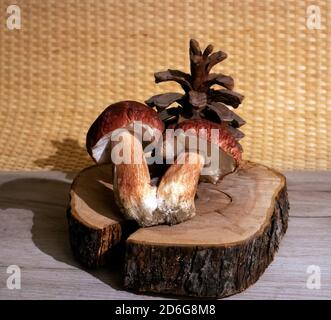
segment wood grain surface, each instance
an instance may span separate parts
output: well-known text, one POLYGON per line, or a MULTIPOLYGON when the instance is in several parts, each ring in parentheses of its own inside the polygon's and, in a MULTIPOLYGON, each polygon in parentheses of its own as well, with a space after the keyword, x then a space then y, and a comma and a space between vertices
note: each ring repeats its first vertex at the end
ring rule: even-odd
MULTIPOLYGON (((134 294, 123 289, 119 266, 113 266, 112 270, 99 269, 94 271, 85 270, 73 260, 69 245, 67 224, 65 213, 70 185, 74 174, 57 172, 1 172, 0 177, 0 239, 1 243, 0 254, 0 299, 136 299, 177 298, 171 296, 134 294), (8 276, 6 272, 8 265, 20 265, 22 276, 21 290, 10 290, 5 286, 8 276)), ((291 209, 288 230, 281 244, 275 259, 257 283, 242 293, 227 299, 331 299, 331 172, 286 172, 291 209), (307 268, 311 265, 319 266, 321 271, 321 289, 307 289, 306 282, 308 277, 307 268)))

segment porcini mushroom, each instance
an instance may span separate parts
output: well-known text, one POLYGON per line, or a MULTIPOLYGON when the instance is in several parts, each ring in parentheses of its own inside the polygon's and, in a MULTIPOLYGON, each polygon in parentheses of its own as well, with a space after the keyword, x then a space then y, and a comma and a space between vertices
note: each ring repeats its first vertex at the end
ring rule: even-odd
POLYGON ((88 131, 86 139, 86 147, 89 154, 95 162, 99 164, 104 163, 111 163, 111 146, 110 142, 112 133, 119 128, 125 128, 131 131, 134 123, 140 123, 142 132, 149 131, 151 136, 158 136, 158 134, 164 130, 164 124, 159 118, 157 113, 143 104, 135 101, 122 101, 111 105, 104 110, 93 123, 88 131))
POLYGON ((154 224, 155 217, 153 215, 157 207, 156 194, 156 187, 151 185, 151 180, 143 149, 141 136, 137 136, 137 132, 133 132, 133 128, 141 127, 142 131, 150 131, 151 135, 155 137, 161 137, 164 126, 162 122, 155 111, 138 102, 132 101, 122 101, 114 104, 105 109, 94 122, 87 133, 86 146, 88 152, 97 163, 113 163, 113 184, 115 200, 121 211, 127 218, 135 220, 142 226, 146 226, 154 224), (121 154, 112 151, 120 142, 123 147, 122 153, 124 152, 130 157, 121 162, 121 154))
POLYGON ((241 161, 242 149, 240 145, 233 136, 227 127, 221 125, 204 119, 196 119, 194 120, 188 120, 181 122, 175 126, 173 126, 174 131, 166 134, 166 138, 164 142, 165 157, 175 157, 184 151, 194 151, 201 155, 203 155, 205 160, 205 166, 201 175, 200 180, 206 180, 215 184, 223 177, 227 174, 233 172, 241 161))
POLYGON ((157 139, 161 137, 164 126, 155 111, 140 103, 133 101, 123 101, 108 107, 93 123, 87 134, 86 145, 88 152, 97 163, 113 163, 113 184, 115 200, 120 210, 127 218, 137 221, 139 225, 144 227, 159 224, 174 224, 191 218, 195 213, 194 199, 201 170, 204 164, 203 158, 197 155, 184 152, 178 156, 177 161, 169 167, 162 177, 158 186, 151 183, 151 178, 143 148, 142 134, 138 135, 133 131, 137 124, 145 131, 149 131, 157 139), (122 143, 122 151, 129 155, 123 163, 123 154, 113 151, 122 143), (188 163, 189 159, 193 163, 188 163))

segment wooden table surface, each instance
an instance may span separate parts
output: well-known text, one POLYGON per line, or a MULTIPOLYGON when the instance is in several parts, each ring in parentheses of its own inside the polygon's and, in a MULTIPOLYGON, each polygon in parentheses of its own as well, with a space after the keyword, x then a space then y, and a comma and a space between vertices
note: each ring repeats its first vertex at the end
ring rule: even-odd
MULTIPOLYGON (((119 267, 92 271, 84 269, 76 263, 71 254, 68 239, 65 211, 70 183, 73 175, 56 172, 2 172, 0 178, 0 299, 148 299, 175 298, 170 296, 140 295, 125 291, 122 287, 119 267), (9 265, 18 265, 21 269, 21 289, 9 290, 6 285, 9 275, 6 271, 9 265)), ((290 214, 289 227, 275 259, 257 283, 242 293, 228 299, 331 299, 331 172, 286 172, 291 209, 290 214), (321 289, 307 289, 307 280, 310 275, 307 270, 311 265, 319 267, 321 272, 321 289)))

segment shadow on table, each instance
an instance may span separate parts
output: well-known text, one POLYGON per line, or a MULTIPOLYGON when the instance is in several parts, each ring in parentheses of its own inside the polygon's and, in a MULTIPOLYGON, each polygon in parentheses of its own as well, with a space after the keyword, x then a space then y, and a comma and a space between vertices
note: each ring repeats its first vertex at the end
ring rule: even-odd
MULTIPOLYGON (((59 261, 84 270, 105 283, 109 285, 114 289, 124 291, 122 283, 123 258, 112 262, 109 266, 92 270, 84 267, 74 260, 69 243, 68 228, 66 217, 66 211, 70 186, 69 182, 48 179, 36 178, 22 178, 9 181, 0 185, 0 209, 7 209, 12 208, 28 210, 33 212, 33 223, 31 231, 33 242, 41 251, 59 261)), ((189 297, 148 293, 143 294, 153 297, 161 297, 187 299, 192 299, 189 297)))
POLYGON ((33 225, 31 230, 32 240, 37 247, 43 252, 58 261, 83 269, 115 289, 119 290, 123 290, 121 282, 121 265, 122 261, 117 261, 106 269, 102 268, 94 270, 86 270, 78 263, 73 258, 70 247, 68 233, 68 227, 66 219, 66 208, 68 201, 68 196, 70 187, 70 183, 62 181, 56 180, 36 178, 22 178, 3 183, 0 187, 0 209, 5 209, 12 208, 29 210, 33 212, 33 225))
POLYGON ((78 141, 70 138, 66 138, 61 141, 53 140, 51 142, 56 149, 55 153, 45 158, 34 160, 34 164, 41 168, 47 169, 53 171, 58 171, 65 172, 68 179, 73 179, 75 175, 74 170, 77 170, 77 168, 84 168, 92 165, 93 161, 89 157, 85 147, 81 146, 78 141))

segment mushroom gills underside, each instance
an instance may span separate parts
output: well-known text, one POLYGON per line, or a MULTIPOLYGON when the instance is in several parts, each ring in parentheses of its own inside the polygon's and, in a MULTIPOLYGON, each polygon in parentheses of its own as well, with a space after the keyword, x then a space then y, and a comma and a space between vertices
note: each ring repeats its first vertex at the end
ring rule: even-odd
POLYGON ((218 155, 216 159, 212 156, 211 157, 207 157, 208 161, 206 161, 205 167, 204 167, 200 176, 200 182, 209 182, 215 184, 218 182, 228 174, 234 172, 237 166, 236 160, 232 156, 228 154, 220 148, 216 147, 218 148, 218 155))
POLYGON ((138 122, 133 122, 123 128, 118 129, 116 132, 113 131, 106 134, 100 139, 98 141, 92 149, 93 157, 98 164, 111 163, 112 161, 112 151, 113 145, 121 141, 121 136, 127 131, 135 135, 141 142, 142 146, 144 150, 145 157, 148 158, 151 156, 153 147, 155 147, 154 141, 157 141, 162 133, 148 125, 138 122))

